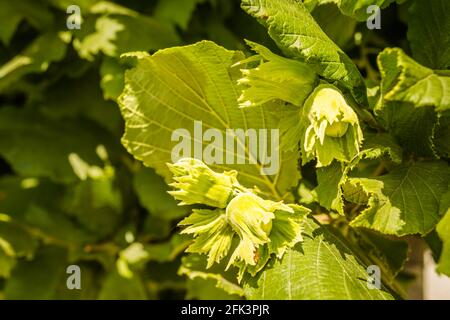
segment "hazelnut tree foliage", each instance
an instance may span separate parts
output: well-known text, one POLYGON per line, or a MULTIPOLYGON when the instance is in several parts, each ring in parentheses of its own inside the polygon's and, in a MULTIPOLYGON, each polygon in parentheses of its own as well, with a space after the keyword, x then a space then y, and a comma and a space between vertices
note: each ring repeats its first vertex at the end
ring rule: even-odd
POLYGON ((0 1, 0 297, 10 299, 78 298, 83 299, 245 298, 252 299, 407 299, 404 266, 415 247, 407 245, 410 238, 419 238, 432 250, 439 274, 450 276, 450 24, 450 1, 443 0, 238 0, 80 1, 50 0, 0 1), (191 134, 192 144, 206 148, 209 142, 195 140, 194 120, 225 134, 234 129, 279 132, 279 169, 274 175, 261 175, 263 164, 255 160, 244 139, 240 142, 246 163, 206 163, 194 155, 172 162, 173 132, 182 128, 191 134), (82 290, 67 290, 66 267, 75 264, 82 270, 82 290), (81 29, 68 30, 66 8, 73 3, 81 8, 81 29), (381 29, 367 29, 368 5, 381 7, 381 29), (367 267, 377 265, 381 272, 381 289, 369 289, 367 267))

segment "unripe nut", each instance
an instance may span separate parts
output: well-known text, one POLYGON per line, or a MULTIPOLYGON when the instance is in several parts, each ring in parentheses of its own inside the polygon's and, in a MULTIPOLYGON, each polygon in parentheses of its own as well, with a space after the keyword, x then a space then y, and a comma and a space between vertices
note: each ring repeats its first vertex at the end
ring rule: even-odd
POLYGON ((348 129, 349 124, 346 122, 334 122, 334 123, 326 127, 325 134, 328 136, 332 137, 339 138, 345 135, 348 129))

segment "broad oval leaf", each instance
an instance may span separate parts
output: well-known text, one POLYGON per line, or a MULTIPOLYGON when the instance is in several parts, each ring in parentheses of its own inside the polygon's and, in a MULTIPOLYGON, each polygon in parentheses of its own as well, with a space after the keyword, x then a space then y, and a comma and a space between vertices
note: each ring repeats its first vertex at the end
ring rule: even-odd
MULTIPOLYGON (((382 176, 373 179, 365 178, 353 178, 349 180, 354 186, 359 186, 361 192, 369 196, 366 209, 351 222, 351 226, 370 228, 386 234, 394 234, 400 236, 410 234, 419 234, 424 235, 431 231, 440 220, 439 208, 442 195, 447 191, 450 178, 450 168, 445 162, 439 161, 431 162, 418 162, 409 166, 401 166, 382 176)), ((356 195, 353 188, 352 197, 356 195)))
POLYGON ((413 57, 419 62, 429 67, 436 69, 445 69, 450 67, 450 20, 448 17, 450 10, 450 2, 447 0, 415 0, 410 7, 410 12, 408 22, 408 32, 407 37, 411 44, 411 48, 413 53, 413 57))
POLYGON ((435 156, 435 147, 432 142, 438 120, 436 113, 442 113, 450 109, 450 75, 443 71, 435 71, 421 65, 408 56, 400 48, 388 48, 378 55, 378 65, 382 76, 381 85, 381 98, 374 110, 381 124, 396 137, 404 149, 423 156, 435 156))
POLYGON ((276 260, 273 265, 268 267, 255 279, 247 281, 245 288, 246 296, 251 299, 312 299, 316 300, 341 299, 385 300, 395 298, 383 285, 380 289, 369 289, 367 284, 368 274, 365 266, 355 255, 347 244, 326 227, 320 225, 312 219, 306 219, 303 235, 304 241, 291 250, 287 252, 281 261, 276 260))
POLYGON ((171 162, 173 149, 180 141, 172 141, 172 135, 176 130, 183 133, 182 139, 187 139, 193 147, 191 157, 200 158, 213 143, 222 160, 210 165, 214 169, 220 171, 235 169, 239 171, 240 182, 249 187, 256 186, 270 198, 280 198, 298 179, 296 165, 298 156, 295 152, 287 153, 275 148, 274 161, 279 154, 279 171, 273 175, 262 175, 263 164, 257 160, 255 153, 251 152, 246 138, 236 134, 236 129, 242 129, 245 133, 248 129, 261 133, 260 129, 277 130, 280 118, 293 111, 281 105, 273 105, 252 109, 239 109, 237 101, 239 94, 236 81, 240 75, 240 70, 230 67, 245 56, 240 52, 227 50, 209 41, 203 41, 193 45, 162 50, 151 56, 140 54, 136 55, 138 62, 135 68, 127 71, 125 79, 125 89, 118 101, 126 123, 126 130, 122 140, 128 151, 167 179, 172 177, 165 163, 171 162), (206 141, 201 132, 210 129, 217 129, 221 132, 222 146, 217 142, 206 141), (239 150, 244 150, 245 164, 235 164, 239 157, 239 150), (226 136, 231 136, 237 144, 225 145, 226 136), (226 161, 225 153, 230 153, 234 161, 226 161))
POLYGON ((421 65, 408 56, 400 48, 387 48, 378 57, 378 63, 382 77, 381 88, 382 98, 388 102, 406 102, 414 104, 415 107, 433 106, 438 111, 450 110, 450 74, 442 74, 421 65))

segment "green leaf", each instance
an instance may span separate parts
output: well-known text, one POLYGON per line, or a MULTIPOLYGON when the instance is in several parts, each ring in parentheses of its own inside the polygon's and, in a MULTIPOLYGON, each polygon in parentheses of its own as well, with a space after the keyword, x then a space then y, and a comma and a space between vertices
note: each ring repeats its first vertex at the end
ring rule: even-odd
POLYGON ((375 263, 382 268, 382 272, 386 275, 385 281, 389 283, 394 283, 394 278, 403 268, 408 258, 409 251, 408 242, 394 237, 382 235, 382 234, 369 230, 363 229, 350 229, 348 236, 353 246, 354 251, 358 249, 360 253, 359 257, 364 257, 373 263, 375 263), (391 279, 388 278, 389 275, 391 279))
POLYGON ((433 142, 438 118, 432 107, 427 107, 415 108, 412 104, 406 103, 399 103, 395 102, 386 104, 384 108, 379 111, 375 111, 384 127, 393 135, 405 151, 421 156, 434 158, 436 155, 435 147, 433 142))
POLYGON ((156 216, 148 215, 145 219, 143 223, 142 234, 150 240, 159 239, 157 240, 166 239, 170 235, 172 227, 171 221, 166 219, 160 218, 156 216))
POLYGON ((48 29, 54 23, 54 18, 52 14, 45 4, 39 1, 28 0, 24 0, 13 2, 6 0, 0 0, 0 21, 2 21, 2 26, 0 29, 0 39, 4 44, 8 45, 20 22, 24 19, 37 29, 48 29))
POLYGON ((450 158, 450 142, 449 144, 450 138, 450 112, 446 112, 438 119, 439 123, 435 132, 435 138, 434 142, 436 150, 439 154, 446 158, 450 158))
POLYGON ((315 0, 320 4, 325 4, 331 2, 336 3, 339 8, 342 12, 342 13, 359 21, 366 21, 373 12, 369 13, 367 12, 367 8, 372 5, 378 6, 382 9, 388 6, 395 1, 401 2, 406 0, 315 0))
POLYGON ((87 12, 96 4, 98 5, 106 3, 108 4, 110 3, 106 1, 90 0, 45 0, 53 6, 62 10, 66 10, 70 5, 75 5, 79 6, 82 11, 83 12, 87 12))
MULTIPOLYGON (((133 17, 139 14, 138 13, 138 12, 114 2, 106 1, 94 1, 90 4, 89 8, 89 12, 93 14, 114 14, 125 15, 133 17)), ((77 0, 80 1, 87 1, 88 3, 92 1, 93 0, 77 0)))
MULTIPOLYGON (((2 250, 2 244, 0 244, 0 278, 9 278, 11 271, 12 270, 14 266, 16 261, 13 256, 11 256, 5 252, 3 248, 2 250)), ((0 241, 1 243, 1 239, 0 237, 0 241)))
POLYGON ((116 265, 117 271, 120 276, 125 278, 130 279, 137 275, 138 275, 138 271, 142 269, 142 268, 149 259, 149 253, 145 249, 143 244, 139 242, 134 242, 124 249, 119 252, 119 256, 116 261, 116 265))
MULTIPOLYGON (((19 220, 23 219, 25 214, 32 204, 42 207, 53 208, 59 202, 54 199, 59 199, 64 195, 61 186, 50 182, 45 179, 27 178, 22 178, 15 176, 8 176, 6 175, 0 178, 0 213, 8 216, 14 220, 19 220)), ((3 221, 9 221, 9 218, 3 221)))
POLYGON ((445 274, 450 277, 450 183, 448 190, 441 198, 440 211, 442 213, 443 217, 436 227, 436 230, 439 236, 443 243, 442 248, 441 254, 439 260, 438 266, 437 268, 438 272, 445 274))
POLYGON ((103 92, 103 96, 105 100, 111 99, 115 101, 123 90, 124 84, 124 74, 125 68, 120 63, 117 59, 109 57, 105 57, 102 62, 100 69, 101 80, 100 84, 102 88, 103 92))
POLYGON ((325 4, 316 6, 314 10, 311 13, 315 20, 320 26, 323 31, 327 34, 329 38, 341 48, 345 48, 352 44, 353 39, 357 21, 342 14, 339 10, 337 6, 332 3, 325 3, 325 4))
POLYGON ((159 0, 154 12, 153 16, 157 19, 173 23, 182 28, 180 29, 186 30, 189 22, 194 11, 197 5, 206 1, 207 0, 159 0))
POLYGON ((76 154, 87 163, 94 165, 101 166, 102 162, 96 153, 97 145, 110 145, 109 138, 101 128, 87 121, 83 122, 76 120, 55 121, 47 119, 37 112, 12 108, 1 108, 0 113, 0 134, 2 138, 0 142, 0 153, 11 165, 16 172, 23 176, 42 177, 49 177, 55 181, 62 182, 72 182, 80 180, 75 173, 76 169, 69 160, 69 155, 76 154))
POLYGON ((402 148, 398 145, 394 138, 388 133, 380 133, 374 134, 368 132, 364 134, 365 138, 363 145, 363 148, 358 156, 352 163, 354 167, 360 160, 365 159, 378 159, 386 156, 396 164, 401 164, 403 156, 403 152, 402 148))
POLYGON ((0 67, 0 92, 3 92, 10 88, 18 80, 25 75, 33 73, 41 73, 46 71, 52 62, 59 61, 65 56, 66 50, 66 44, 59 35, 53 32, 48 32, 41 35, 28 45, 29 46, 9 61, 0 67))
POLYGON ((162 177, 158 176, 151 168, 142 168, 134 174, 133 185, 141 205, 149 211, 150 215, 166 220, 178 219, 187 215, 190 209, 189 207, 182 206, 178 206, 176 201, 167 193, 169 188, 165 183, 162 177))
POLYGON ((438 272, 445 274, 450 277, 450 241, 449 237, 450 233, 450 208, 437 226, 437 231, 439 235, 443 242, 443 246, 441 255, 439 260, 438 269, 437 267, 438 272))
POLYGON ((188 246, 192 241, 185 236, 176 234, 171 237, 169 241, 163 243, 151 244, 145 246, 145 249, 148 254, 148 259, 160 262, 165 262, 174 261, 176 257, 178 257, 188 246))
POLYGON ((50 239, 58 244, 71 245, 82 245, 94 241, 95 237, 91 234, 79 227, 62 212, 51 211, 45 208, 42 208, 32 204, 25 215, 24 220, 25 224, 39 230, 38 235, 45 239, 50 239))
POLYGON ((357 101, 364 105, 367 105, 367 101, 365 85, 362 77, 357 68, 351 60, 323 31, 305 7, 301 1, 293 0, 242 0, 242 8, 268 28, 269 34, 287 57, 298 59, 307 63, 318 73, 325 78, 331 81, 337 81, 350 90, 351 90, 357 101))
MULTIPOLYGON (((169 289, 173 293, 176 295, 171 295, 168 297, 179 297, 180 299, 184 298, 184 292, 180 292, 180 289, 185 291, 186 287, 186 279, 178 275, 177 273, 180 267, 180 259, 177 259, 174 261, 163 263, 159 263, 151 261, 146 265, 144 274, 146 283, 151 289, 149 292, 153 294, 157 293, 156 290, 165 290, 169 289), (173 292, 174 289, 179 292, 173 292)), ((160 299, 167 296, 163 292, 159 292, 160 299)))
POLYGON ((119 57, 122 53, 141 50, 145 51, 154 50, 175 45, 179 42, 178 36, 175 32, 173 28, 151 18, 134 12, 133 15, 114 14, 102 15, 99 17, 89 16, 83 24, 83 28, 76 32, 73 44, 79 55, 83 58, 92 61, 97 54, 102 53, 108 56, 115 57, 119 57))
POLYGON ((32 261, 23 261, 19 262, 12 272, 11 276, 6 285, 5 290, 5 298, 14 300, 19 299, 53 299, 56 288, 62 283, 65 283, 66 279, 64 276, 67 265, 65 250, 57 247, 49 246, 39 251, 38 255, 32 261))
POLYGON ((443 194, 442 198, 441 199, 439 211, 442 216, 444 216, 447 211, 450 207, 450 183, 447 192, 443 194))
MULTIPOLYGON (((208 16, 205 22, 202 21, 203 26, 202 27, 206 33, 205 38, 223 46, 228 49, 243 49, 242 39, 231 29, 229 28, 228 21, 229 17, 231 17, 227 10, 217 6, 216 12, 208 16)), ((239 14, 233 17, 233 29, 236 30, 241 29, 241 27, 245 26, 246 31, 254 32, 254 25, 258 23, 252 21, 252 27, 248 28, 250 21, 244 18, 244 22, 240 20, 243 15, 239 14)), ((221 4, 230 7, 234 5, 230 1, 228 5, 221 1, 221 4)), ((262 30, 258 30, 262 34, 266 35, 262 30)), ((250 37, 250 33, 244 36, 250 37)))
POLYGON ((6 45, 8 45, 11 39, 19 24, 23 17, 20 13, 15 11, 13 6, 6 0, 0 0, 0 18, 2 22, 2 27, 0 30, 0 40, 6 45))
POLYGON ((24 257, 28 258, 32 257, 38 245, 37 239, 32 237, 25 229, 14 221, 0 221, 0 248, 3 248, 4 253, 11 257, 18 258, 24 257))
MULTIPOLYGON (((232 137, 244 151, 246 164, 217 164, 217 162, 225 163, 225 156, 227 152, 235 159, 243 160, 236 150, 235 146, 225 147, 225 132, 229 129, 277 129, 280 118, 286 111, 283 106, 273 105, 256 109, 238 109, 238 90, 236 82, 239 70, 230 67, 244 58, 242 53, 227 50, 206 40, 193 45, 162 50, 151 56, 139 55, 137 66, 126 73, 125 89, 119 100, 122 113, 126 123, 126 129, 122 142, 129 152, 146 165, 155 168, 156 172, 167 179, 171 176, 166 165, 171 159, 172 149, 182 142, 171 141, 172 134, 178 129, 184 129, 182 143, 190 145, 194 139, 196 148, 213 145, 221 158, 210 167, 219 171, 239 170, 242 185, 251 187, 256 186, 269 197, 279 199, 298 179, 296 167, 297 153, 287 153, 274 149, 274 155, 279 155, 279 169, 275 175, 264 175, 264 167, 259 163, 253 164, 256 156, 249 151, 246 141, 230 131, 232 137), (202 121, 203 129, 218 129, 222 133, 223 143, 221 147, 219 143, 208 143, 194 131, 195 121, 202 121)), ((200 156, 195 151, 195 158, 200 156)))
POLYGON ((374 109, 377 103, 380 98, 380 87, 378 82, 368 79, 370 80, 366 80, 367 92, 368 99, 369 103, 369 109, 372 110, 374 109))
POLYGON ((16 257, 32 257, 37 246, 37 240, 40 239, 52 243, 56 243, 60 245, 70 245, 74 246, 89 242, 93 240, 92 234, 81 228, 70 219, 60 208, 61 200, 64 194, 64 189, 59 185, 51 183, 44 179, 29 178, 23 179, 16 177, 3 177, 0 181, 0 237, 7 241, 11 246, 16 257))
POLYGON ((434 261, 438 262, 442 252, 443 243, 435 229, 429 233, 424 237, 424 239, 428 247, 431 251, 432 256, 434 260, 434 261))
POLYGON ((0 181, 0 265, 0 277, 4 277, 8 278, 12 269, 16 263, 16 259, 23 258, 31 258, 33 255, 38 245, 38 241, 30 235, 24 227, 18 223, 18 221, 11 217, 12 212, 9 210, 19 209, 15 201, 26 202, 21 196, 18 200, 16 197, 17 195, 15 180, 13 179, 3 177, 0 181))
POLYGON ((382 76, 381 87, 381 91, 384 102, 407 102, 412 104, 416 107, 420 107, 433 106, 439 112, 450 109, 450 75, 445 76, 419 64, 409 57, 400 48, 388 48, 379 54, 378 59, 378 64, 382 76))
POLYGON ((122 276, 114 268, 107 276, 102 285, 98 298, 100 300, 147 300, 148 298, 145 286, 139 274, 134 274, 131 278, 127 278, 122 276))
POLYGON ((68 77, 62 78, 56 83, 43 92, 42 103, 39 107, 43 114, 49 118, 59 121, 65 121, 65 118, 77 118, 82 117, 93 121, 117 135, 121 134, 122 130, 122 119, 119 111, 114 103, 106 101, 102 95, 102 91, 99 85, 99 81, 103 81, 106 77, 105 74, 101 80, 94 70, 87 72, 80 77, 76 76, 73 71, 69 71, 68 77), (82 96, 78 92, 83 92, 82 96))
POLYGON ((344 211, 342 196, 343 196, 341 187, 347 178, 345 170, 342 164, 335 161, 329 166, 316 169, 317 175, 318 185, 315 191, 317 194, 320 205, 329 210, 334 210, 343 215, 344 211))
POLYGON ((435 161, 433 162, 418 162, 408 166, 399 166, 387 174, 376 178, 351 178, 347 181, 355 187, 349 189, 345 197, 364 199, 364 195, 368 198, 367 207, 351 222, 351 226, 370 228, 386 234, 394 234, 400 236, 410 234, 419 234, 424 235, 431 231, 439 221, 440 217, 439 208, 441 196, 447 191, 450 174, 450 168, 445 162, 435 161))
POLYGON ((448 18, 450 11, 450 2, 446 0, 415 0, 410 7, 408 21, 408 39, 410 42, 414 58, 420 63, 428 67, 435 69, 447 69, 450 65, 450 21, 448 18))
POLYGON ((396 48, 384 50, 378 57, 378 64, 382 75, 381 88, 381 99, 374 110, 381 124, 393 134, 404 148, 411 152, 428 157, 435 155, 435 148, 432 142, 437 122, 437 116, 435 112, 441 113, 450 108, 450 77, 420 65, 405 54, 401 49, 396 48))
POLYGON ((230 271, 224 272, 225 267, 223 264, 219 265, 215 265, 211 268, 206 271, 206 257, 195 254, 191 254, 182 258, 182 264, 178 272, 180 276, 181 275, 185 275, 192 280, 197 279, 212 280, 216 283, 216 287, 224 291, 229 294, 243 296, 244 292, 242 288, 230 279, 235 279, 236 276, 230 271))
POLYGON ((68 187, 67 191, 63 198, 62 207, 66 213, 75 219, 82 226, 88 231, 94 234, 100 239, 112 234, 119 225, 123 217, 122 212, 122 196, 118 189, 114 186, 115 180, 115 175, 114 168, 106 165, 105 169, 94 167, 98 172, 99 177, 88 178, 68 187))
POLYGON ((221 289, 216 287, 216 281, 213 279, 205 279, 199 277, 192 279, 188 279, 186 283, 186 299, 205 300, 237 300, 241 298, 235 294, 229 294, 225 291, 221 289))
POLYGON ((246 297, 250 299, 309 299, 319 300, 336 299, 360 299, 375 300, 394 299, 384 286, 379 290, 370 290, 367 286, 368 274, 365 267, 355 255, 347 244, 337 236, 327 227, 321 226, 311 218, 307 220, 303 233, 304 241, 293 249, 288 251, 281 261, 276 261, 268 267, 255 279, 249 279, 244 288, 246 297))

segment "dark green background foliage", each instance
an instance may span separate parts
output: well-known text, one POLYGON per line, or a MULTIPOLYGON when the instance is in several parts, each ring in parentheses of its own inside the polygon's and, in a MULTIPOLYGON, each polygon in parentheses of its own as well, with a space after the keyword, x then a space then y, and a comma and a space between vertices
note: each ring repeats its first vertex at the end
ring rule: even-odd
POLYGON ((177 274, 182 253, 188 242, 177 234, 176 223, 189 212, 180 206, 166 193, 168 189, 162 178, 133 159, 120 144, 123 132, 123 122, 115 100, 123 88, 123 73, 129 62, 118 59, 123 52, 148 51, 210 39, 230 49, 244 49, 244 38, 256 39, 264 43, 268 41, 264 28, 241 10, 238 1, 220 0, 151 0, 147 1, 43 0, 16 1, 0 0, 0 291, 0 297, 10 299, 80 298, 85 299, 135 299, 228 297, 226 293, 216 289, 212 280, 189 280, 177 274), (82 273, 82 290, 66 290, 66 267, 72 264, 80 265, 82 273), (66 8, 74 3, 80 6, 83 22, 80 30, 68 30, 66 26, 66 8), (101 155, 104 148, 108 156, 101 155))
MULTIPOLYGON (((125 126, 116 101, 124 87, 124 71, 135 64, 134 58, 120 57, 123 53, 138 51, 155 52, 160 49, 194 43, 203 39, 211 40, 228 49, 250 53, 244 38, 259 43, 280 54, 283 40, 277 37, 276 26, 266 28, 242 9, 239 0, 120 0, 116 1, 72 0, 0 0, 0 299, 216 299, 236 298, 244 292, 222 271, 192 274, 202 262, 183 254, 191 239, 180 234, 176 224, 191 211, 189 207, 180 207, 167 193, 168 187, 162 178, 131 156, 120 143, 125 126), (81 290, 68 290, 66 268, 73 264, 79 265, 82 271, 81 290), (80 30, 67 30, 67 7, 73 3, 81 8, 82 22, 80 30)), ((373 115, 380 93, 379 84, 383 70, 390 68, 389 59, 400 52, 384 52, 385 66, 377 55, 387 47, 399 47, 421 64, 448 77, 450 41, 448 2, 443 0, 429 1, 446 8, 431 10, 426 1, 371 1, 382 6, 382 30, 367 30, 364 8, 355 9, 349 0, 317 5, 322 1, 304 0, 305 5, 327 36, 349 56, 362 75, 342 85, 349 89, 357 102, 366 104, 358 115, 376 129, 381 126, 392 134, 381 141, 394 141, 381 152, 389 154, 391 160, 376 161, 364 160, 344 186, 340 185, 340 177, 347 175, 333 165, 316 173, 312 165, 303 166, 299 201, 317 213, 338 210, 332 202, 338 194, 364 184, 358 177, 386 173, 406 156, 410 160, 426 159, 436 161, 436 165, 421 162, 406 168, 401 167, 378 179, 390 188, 404 172, 424 176, 424 170, 441 170, 438 174, 447 179, 438 186, 441 197, 448 185, 449 125, 448 105, 442 105, 439 115, 429 106, 415 109, 413 114, 407 109, 410 103, 421 106, 421 101, 412 101, 393 95, 374 125, 373 115), (445 23, 439 27, 428 24, 422 29, 418 21, 430 21, 430 14, 445 23), (371 87, 367 103, 365 86, 371 87), (442 33, 430 33, 438 28, 442 33), (334 175, 338 181, 326 178, 334 175)), ((378 262, 392 268, 390 289, 402 293, 393 280, 403 266, 407 249, 405 242, 383 238, 372 232, 353 232, 337 227, 355 245, 354 252, 368 252, 362 243, 372 245, 367 264, 378 262)), ((365 219, 354 219, 351 224, 398 236, 414 233, 427 234, 447 210, 445 200, 440 204, 417 198, 437 213, 420 229, 382 230, 377 225, 368 226, 365 219)), ((334 236, 322 230, 320 236, 330 247, 330 254, 349 251, 346 245, 333 246, 334 236)), ((351 218, 361 208, 348 196, 345 209, 351 218)), ((308 238, 304 249, 314 254, 317 244, 308 238)), ((381 94, 388 94, 391 79, 385 76, 381 94)), ((441 242, 436 235, 430 238, 431 248, 441 248, 441 242)), ((277 268, 268 271, 268 279, 280 279, 277 268)), ((442 260, 441 272, 450 273, 449 260, 442 260)), ((307 259, 292 250, 291 256, 300 263, 307 259)), ((398 198, 388 200, 407 212, 398 198)), ((328 47, 319 49, 318 56, 333 50, 328 47)), ((247 290, 248 297, 260 297, 260 293, 252 294, 252 287, 247 290)), ((318 226, 309 225, 306 232, 313 234, 318 226)), ((299 297, 318 297, 301 291, 299 297)), ((328 81, 332 77, 315 70, 328 81)), ((297 53, 282 51, 288 58, 297 53)), ((411 74, 422 76, 411 66, 411 74)), ((331 291, 323 297, 336 298, 331 291)), ((377 145, 379 136, 369 140, 377 145)), ((283 295, 268 298, 288 298, 283 295)), ((377 158, 370 153, 366 158, 377 158)), ((417 199, 408 199, 413 205, 417 199)), ((439 259, 440 250, 434 252, 439 259)))

